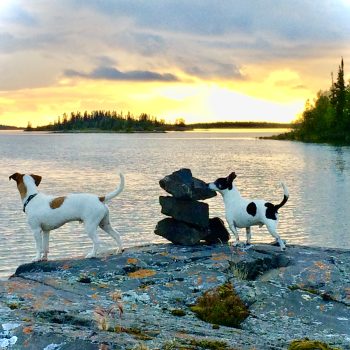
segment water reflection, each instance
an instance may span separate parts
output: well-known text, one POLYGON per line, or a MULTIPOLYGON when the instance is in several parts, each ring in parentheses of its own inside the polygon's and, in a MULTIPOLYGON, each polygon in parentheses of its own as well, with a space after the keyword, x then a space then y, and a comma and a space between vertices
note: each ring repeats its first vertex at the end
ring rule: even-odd
POLYGON ((335 167, 341 175, 344 171, 346 166, 346 164, 344 156, 344 152, 343 147, 336 147, 335 150, 336 155, 335 160, 335 167))
MULTIPOLYGON (((164 194, 158 184, 159 179, 177 169, 184 167, 190 168, 195 176, 209 182, 234 170, 237 174, 236 184, 243 196, 251 198, 263 198, 274 203, 280 203, 283 193, 279 184, 283 180, 289 188, 290 200, 281 210, 280 235, 289 243, 308 244, 321 246, 350 248, 350 185, 350 148, 275 141, 259 140, 244 133, 217 133, 203 132, 156 134, 36 134, 18 133, 0 133, 0 195, 2 199, 0 203, 0 275, 5 276, 13 272, 16 266, 29 261, 35 253, 34 240, 26 223, 16 185, 8 180, 8 176, 15 172, 37 173, 44 177, 39 190, 58 196, 73 192, 91 192, 103 195, 111 191, 118 183, 118 172, 122 171, 126 177, 126 187, 124 192, 110 203, 111 222, 120 233, 125 246, 139 245, 164 240, 153 233, 156 222, 162 218, 157 197, 164 194)), ((70 223, 52 233, 51 258, 84 256, 92 245, 79 223, 70 223)), ((224 217, 224 208, 222 200, 219 196, 209 200, 211 216, 224 217)), ((264 228, 253 228, 253 240, 271 242, 271 237, 264 228)), ((114 243, 101 233, 101 238, 107 245, 114 243)))

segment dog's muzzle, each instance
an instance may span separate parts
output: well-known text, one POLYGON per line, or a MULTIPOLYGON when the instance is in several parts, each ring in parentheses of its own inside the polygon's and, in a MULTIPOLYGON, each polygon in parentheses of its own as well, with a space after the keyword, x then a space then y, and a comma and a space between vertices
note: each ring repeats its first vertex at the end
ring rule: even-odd
POLYGON ((217 188, 213 183, 209 183, 208 185, 207 183, 208 188, 215 191, 217 190, 217 188))

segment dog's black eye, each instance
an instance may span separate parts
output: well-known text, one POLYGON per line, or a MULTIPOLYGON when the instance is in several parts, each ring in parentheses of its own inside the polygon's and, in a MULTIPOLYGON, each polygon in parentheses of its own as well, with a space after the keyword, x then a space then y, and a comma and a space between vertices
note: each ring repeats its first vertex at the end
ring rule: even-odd
POLYGON ((227 184, 225 179, 223 178, 218 179, 215 183, 215 185, 216 185, 218 189, 223 190, 227 188, 227 184))

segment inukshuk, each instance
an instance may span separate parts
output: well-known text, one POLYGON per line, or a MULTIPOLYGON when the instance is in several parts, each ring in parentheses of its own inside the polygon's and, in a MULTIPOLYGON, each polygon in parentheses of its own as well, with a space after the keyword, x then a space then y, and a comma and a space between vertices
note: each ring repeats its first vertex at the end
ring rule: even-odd
POLYGON ((173 196, 160 196, 159 199, 162 214, 169 216, 158 222, 154 232, 175 244, 186 245, 194 245, 204 241, 208 244, 223 242, 228 242, 229 235, 221 219, 217 218, 209 219, 209 205, 201 201, 216 196, 216 192, 209 189, 207 185, 204 181, 193 177, 190 169, 180 169, 165 177, 159 181, 160 187, 173 196))

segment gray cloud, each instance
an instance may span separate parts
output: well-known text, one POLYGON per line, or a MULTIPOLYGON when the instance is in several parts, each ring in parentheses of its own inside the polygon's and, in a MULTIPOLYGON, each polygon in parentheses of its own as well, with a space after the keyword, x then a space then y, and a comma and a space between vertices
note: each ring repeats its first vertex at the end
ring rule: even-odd
POLYGON ((115 68, 111 67, 99 67, 88 73, 80 72, 73 70, 66 70, 64 74, 68 77, 81 77, 91 79, 101 79, 121 81, 138 81, 147 82, 154 81, 171 82, 175 82, 179 80, 175 75, 167 73, 163 74, 158 73, 150 71, 135 70, 133 71, 122 72, 115 68))
POLYGON ((231 79, 240 80, 245 78, 240 71, 239 67, 234 64, 230 63, 222 63, 218 61, 210 60, 203 60, 203 62, 199 62, 195 65, 191 65, 191 64, 186 57, 178 61, 182 61, 183 70, 190 75, 199 77, 204 78, 225 78, 229 80, 231 79))
POLYGON ((146 32, 141 32, 133 29, 133 30, 126 31, 118 33, 115 37, 116 41, 121 42, 124 48, 134 52, 137 52, 143 56, 151 57, 153 56, 157 56, 169 50, 169 46, 167 45, 165 35, 157 34, 146 32))
MULTIPOLYGON (((328 74, 330 68, 325 65, 349 51, 350 23, 348 16, 350 6, 339 0, 331 0, 316 2, 309 0, 278 1, 274 0, 216 0, 149 0, 145 1, 129 0, 62 0, 56 1, 34 0, 16 0, 10 10, 0 13, 0 68, 6 66, 7 76, 17 76, 17 85, 21 85, 21 77, 17 74, 16 57, 31 54, 36 57, 26 67, 38 76, 44 76, 47 82, 57 81, 62 74, 87 78, 132 81, 162 81, 167 82, 180 80, 172 71, 180 71, 201 79, 248 79, 249 72, 242 76, 242 67, 259 64, 279 68, 285 66, 304 73, 311 70, 305 64, 321 57, 325 63, 322 74, 328 74), (118 66, 132 67, 126 72, 118 70, 118 66), (88 67, 98 67, 90 72, 88 67)), ((3 80, 2 86, 14 85, 3 80)))
POLYGON ((345 4, 338 0, 315 2, 311 0, 277 1, 273 0, 227 1, 223 0, 214 1, 210 0, 161 0, 151 0, 143 1, 121 0, 117 1, 111 0, 100 1, 96 0, 73 0, 74 5, 78 8, 89 7, 105 15, 116 17, 127 17, 133 20, 136 25, 146 28, 159 29, 163 31, 202 35, 207 36, 215 36, 227 34, 242 34, 255 35, 259 33, 272 34, 276 37, 288 40, 335 40, 344 39, 348 36, 350 25, 348 18, 349 8, 345 4))
POLYGON ((21 36, 12 34, 8 32, 2 32, 0 35, 0 49, 3 54, 7 53, 12 53, 16 51, 21 51, 41 49, 52 47, 60 42, 56 35, 48 34, 23 35, 21 36))

